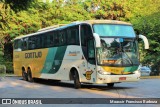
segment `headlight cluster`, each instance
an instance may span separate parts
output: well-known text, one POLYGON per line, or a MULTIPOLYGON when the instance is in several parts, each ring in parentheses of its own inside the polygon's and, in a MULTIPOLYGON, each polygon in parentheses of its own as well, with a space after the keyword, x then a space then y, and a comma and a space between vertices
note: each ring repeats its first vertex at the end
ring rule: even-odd
POLYGON ((97 72, 103 75, 104 75, 111 74, 105 71, 100 70, 97 72))

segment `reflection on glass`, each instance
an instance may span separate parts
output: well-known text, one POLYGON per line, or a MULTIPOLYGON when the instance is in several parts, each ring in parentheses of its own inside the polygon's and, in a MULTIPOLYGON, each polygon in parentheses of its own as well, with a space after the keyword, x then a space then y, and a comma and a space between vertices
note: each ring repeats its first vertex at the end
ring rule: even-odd
POLYGON ((137 65, 139 64, 139 60, 137 48, 137 43, 134 39, 120 38, 101 38, 101 48, 98 48, 97 50, 97 54, 98 64, 104 65, 119 66, 130 66, 137 65))

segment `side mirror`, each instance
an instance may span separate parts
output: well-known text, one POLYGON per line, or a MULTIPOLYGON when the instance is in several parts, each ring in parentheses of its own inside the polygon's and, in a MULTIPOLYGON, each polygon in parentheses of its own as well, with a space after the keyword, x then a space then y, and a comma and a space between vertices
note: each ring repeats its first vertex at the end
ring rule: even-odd
POLYGON ((101 44, 99 35, 97 33, 93 33, 94 38, 96 43, 96 47, 101 47, 101 44))
POLYGON ((145 49, 149 49, 149 43, 147 38, 145 38, 147 37, 143 35, 139 35, 139 39, 140 37, 144 42, 145 49))

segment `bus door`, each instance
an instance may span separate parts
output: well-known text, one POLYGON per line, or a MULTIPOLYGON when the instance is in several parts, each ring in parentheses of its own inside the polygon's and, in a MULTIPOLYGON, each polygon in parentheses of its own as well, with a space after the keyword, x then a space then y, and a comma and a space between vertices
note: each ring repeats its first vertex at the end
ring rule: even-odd
POLYGON ((83 54, 85 58, 82 63, 83 67, 83 69, 85 70, 81 71, 85 77, 85 79, 87 79, 89 81, 93 81, 94 83, 95 79, 96 78, 94 78, 96 74, 96 68, 95 53, 94 39, 93 34, 91 28, 91 26, 87 24, 83 24, 82 26, 81 24, 81 46, 83 53, 83 54))

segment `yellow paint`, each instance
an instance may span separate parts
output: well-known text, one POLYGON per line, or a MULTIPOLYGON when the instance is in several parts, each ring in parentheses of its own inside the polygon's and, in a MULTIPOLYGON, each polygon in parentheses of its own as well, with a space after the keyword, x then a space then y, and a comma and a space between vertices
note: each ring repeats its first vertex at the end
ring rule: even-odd
POLYGON ((102 67, 106 72, 110 72, 116 74, 129 74, 131 72, 123 72, 125 68, 126 67, 110 67, 102 66, 102 67))
POLYGON ((93 71, 87 71, 86 74, 86 78, 87 80, 91 80, 91 73, 92 75, 93 71))
POLYGON ((22 67, 25 67, 25 71, 27 71, 28 66, 29 67, 31 68, 32 76, 33 77, 39 77, 41 75, 40 72, 43 68, 44 66, 45 61, 48 53, 48 49, 47 48, 45 49, 29 50, 28 51, 14 52, 13 65, 14 63, 14 71, 15 75, 22 76, 22 67), (33 52, 37 52, 35 53, 42 52, 42 56, 39 58, 25 58, 25 53, 30 53, 33 52))

